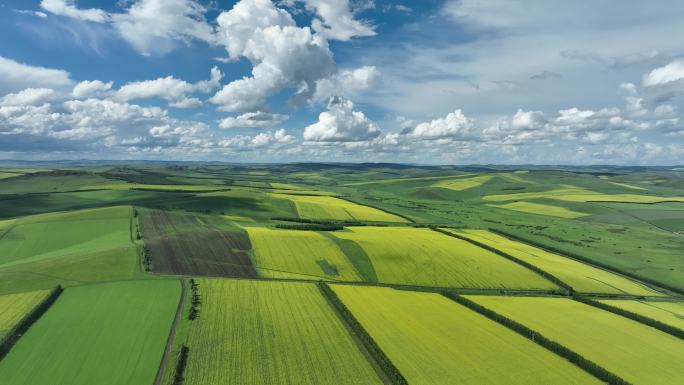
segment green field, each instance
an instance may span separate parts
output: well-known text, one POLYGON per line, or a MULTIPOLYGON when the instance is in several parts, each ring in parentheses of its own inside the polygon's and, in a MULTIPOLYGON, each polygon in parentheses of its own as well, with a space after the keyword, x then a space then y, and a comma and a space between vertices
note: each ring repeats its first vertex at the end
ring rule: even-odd
POLYGON ((502 208, 510 210, 518 211, 541 215, 546 215, 572 219, 582 217, 588 215, 588 214, 575 211, 562 207, 532 202, 521 201, 519 202, 515 202, 499 205, 492 205, 492 207, 502 208))
POLYGON ((377 374, 361 352, 346 328, 315 284, 280 282, 262 282, 247 280, 215 280, 203 279, 198 282, 203 301, 200 315, 191 328, 188 343, 190 353, 185 378, 186 384, 202 385, 253 384, 299 384, 303 385, 334 384, 383 384, 377 374))
POLYGON ((278 194, 270 194, 271 196, 283 199, 289 199, 294 203, 299 217, 306 219, 353 221, 406 222, 406 219, 382 211, 374 208, 354 203, 334 197, 322 196, 301 196, 278 194))
POLYGON ((606 300, 599 300, 599 302, 650 318, 668 325, 684 330, 684 302, 649 301, 637 300, 623 300, 610 299, 606 300))
POLYGON ((4 295, 0 295, 0 342, 6 336, 19 324, 21 320, 46 298, 49 293, 48 290, 37 291, 4 295))
POLYGON ((546 191, 525 193, 517 193, 498 195, 488 195, 482 199, 490 201, 506 201, 527 199, 540 198, 545 198, 576 202, 590 202, 594 201, 603 202, 618 202, 641 203, 674 202, 684 202, 684 197, 680 196, 673 196, 667 197, 647 195, 627 194, 607 194, 569 186, 563 188, 546 191))
POLYGON ((660 295, 661 294, 641 284, 629 279, 602 269, 596 268, 581 262, 552 253, 536 247, 512 240, 486 230, 448 230, 459 235, 494 248, 533 265, 555 276, 578 292, 593 293, 626 294, 648 296, 660 295))
POLYGON ((357 281, 361 279, 351 262, 332 240, 318 233, 310 231, 285 230, 256 227, 246 227, 253 247, 252 252, 256 269, 261 277, 279 278, 320 279, 350 281, 357 281))
POLYGON ((130 218, 132 211, 130 207, 113 207, 109 208, 21 217, 6 231, 0 241, 0 292, 8 292, 55 287, 57 284, 72 285, 90 281, 121 279, 129 279, 140 275, 139 261, 135 246, 132 242, 130 218))
POLYGON ((180 284, 175 280, 151 280, 97 284, 67 289, 44 315, 27 332, 0 363, 0 375, 3 385, 34 385, 41 384, 64 385, 112 385, 153 384, 179 300, 180 284))
POLYGON ((403 291, 385 288, 332 285, 335 292, 411 385, 470 384, 600 384, 598 380, 561 358, 510 330, 438 294, 403 291))
POLYGON ((637 322, 597 308, 568 299, 556 298, 503 297, 487 296, 466 296, 471 300, 519 323, 568 348, 635 385, 644 384, 678 384, 684 376, 684 341, 678 338, 637 322))
POLYGON ((251 247, 249 239, 245 231, 222 220, 212 217, 203 216, 157 210, 138 209, 141 235, 145 245, 149 251, 152 271, 159 273, 239 277, 256 277, 256 273, 248 253, 251 247))
POLYGON ((555 285, 533 272, 500 256, 461 240, 441 234, 431 230, 406 227, 355 227, 345 231, 334 232, 334 237, 354 241, 363 249, 370 259, 378 278, 378 282, 385 283, 426 286, 458 287, 467 288, 504 288, 552 290, 557 288, 555 285))

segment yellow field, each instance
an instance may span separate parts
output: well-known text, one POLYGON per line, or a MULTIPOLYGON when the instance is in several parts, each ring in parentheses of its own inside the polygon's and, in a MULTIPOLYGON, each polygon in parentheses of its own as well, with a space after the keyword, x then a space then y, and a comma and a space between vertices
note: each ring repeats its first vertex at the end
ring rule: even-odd
POLYGON ((337 231, 332 234, 337 237, 354 241, 363 248, 373 264, 379 282, 384 283, 447 287, 478 288, 556 289, 555 285, 533 272, 500 256, 461 240, 427 229, 403 227, 355 227, 345 231, 337 231))
POLYGON ((198 280, 202 303, 199 317, 192 322, 188 338, 189 356, 184 383, 195 385, 319 385, 328 384, 351 385, 379 385, 383 383, 359 349, 339 317, 315 284, 288 282, 274 282, 243 280, 215 280, 203 279, 198 280))
POLYGON ((300 218, 309 219, 334 220, 346 220, 400 222, 407 222, 405 219, 371 207, 365 206, 329 196, 305 196, 278 194, 268 194, 276 198, 287 199, 293 202, 300 218))
POLYGON ((570 384, 600 384, 595 378, 556 355, 510 330, 438 294, 402 291, 389 288, 340 285, 331 285, 335 292, 411 385, 484 384, 523 384, 527 385, 570 384))
POLYGON ((509 239, 486 230, 462 230, 444 229, 492 247, 540 268, 558 278, 579 292, 594 293, 627 294, 649 296, 662 295, 645 286, 622 276, 603 270, 557 254, 551 253, 539 248, 509 239))
POLYGON ((667 201, 675 201, 684 202, 684 197, 664 197, 647 195, 625 194, 605 194, 584 189, 568 186, 563 188, 540 192, 518 193, 485 196, 483 199, 489 201, 503 201, 520 200, 536 198, 545 198, 577 202, 605 201, 616 202, 645 203, 653 203, 667 201))
POLYGON ((259 227, 245 227, 249 235, 252 244, 255 267, 261 276, 272 278, 289 278, 322 279, 352 281, 359 281, 360 278, 351 263, 343 253, 333 241, 318 233, 312 231, 284 230, 259 227))
POLYGON ((465 297, 500 314, 516 321, 575 352, 635 385, 668 385, 681 383, 684 376, 684 341, 678 338, 632 320, 579 302, 564 298, 472 296, 465 297))
POLYGON ((40 291, 35 291, 22 293, 3 295, 0 296, 0 341, 19 324, 19 322, 49 294, 50 290, 42 290, 40 291))
POLYGON ((483 175, 469 178, 445 180, 432 184, 433 187, 437 187, 460 191, 476 187, 481 185, 487 182, 492 179, 493 175, 483 175))
POLYGON ((541 215, 553 216, 573 219, 588 215, 588 214, 571 210, 563 207, 531 202, 520 201, 518 202, 514 202, 501 205, 488 205, 491 207, 502 208, 510 210, 531 213, 541 215))
POLYGON ((82 187, 81 190, 96 189, 124 190, 137 189, 160 190, 187 191, 192 192, 212 191, 225 188, 227 189, 227 186, 197 185, 158 185, 134 183, 113 183, 109 184, 102 184, 86 186, 82 187))
POLYGON ((658 321, 671 326, 684 330, 684 302, 670 302, 652 301, 630 300, 600 300, 600 302, 629 311, 658 321))

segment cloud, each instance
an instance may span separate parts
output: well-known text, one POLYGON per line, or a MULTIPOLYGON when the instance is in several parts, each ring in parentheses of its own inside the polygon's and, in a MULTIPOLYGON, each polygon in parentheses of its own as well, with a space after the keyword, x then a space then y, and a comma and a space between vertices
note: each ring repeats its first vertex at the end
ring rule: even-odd
POLYGON ((71 86, 73 82, 70 78, 70 74, 66 71, 61 70, 29 65, 17 62, 11 59, 0 56, 0 96, 10 92, 16 92, 28 88, 49 88, 58 89, 71 86))
POLYGON ((188 108, 200 106, 202 102, 195 98, 188 98, 187 95, 195 92, 208 93, 220 85, 220 80, 223 75, 217 67, 213 67, 211 71, 211 79, 202 81, 192 84, 180 79, 175 78, 171 76, 149 80, 133 82, 128 83, 117 90, 114 96, 117 100, 127 101, 137 99, 144 99, 157 97, 168 101, 170 106, 180 108, 188 108))
POLYGON ((219 121, 218 127, 223 129, 244 128, 267 128, 272 127, 284 121, 288 118, 286 115, 277 114, 261 111, 250 112, 234 117, 228 117, 219 121))
POLYGON ((278 129, 277 131, 257 134, 251 141, 250 146, 256 148, 271 147, 275 145, 281 145, 294 143, 297 139, 295 137, 286 133, 286 130, 282 129, 278 129))
POLYGON ((317 122, 306 127, 303 133, 303 137, 306 141, 315 142, 346 142, 363 141, 375 138, 380 135, 380 131, 376 124, 365 116, 363 112, 353 110, 354 104, 349 100, 337 97, 331 99, 328 105, 328 110, 321 113, 320 114, 317 122))
POLYGON ((312 22, 312 28, 319 34, 327 39, 334 40, 347 41, 355 37, 372 36, 376 34, 373 27, 366 22, 355 19, 348 0, 297 0, 303 2, 308 10, 315 13, 317 17, 312 22))
POLYGON ((375 66, 364 66, 356 69, 341 71, 327 78, 321 79, 316 82, 316 90, 313 99, 319 101, 327 101, 330 97, 337 96, 342 96, 346 98, 352 98, 356 96, 361 92, 366 90, 378 84, 380 80, 380 74, 375 66))
POLYGON ((664 66, 654 69, 643 78, 643 86, 650 87, 669 84, 684 79, 684 58, 679 60, 675 60, 664 66))
POLYGON ((108 13, 100 9, 80 9, 76 7, 74 0, 42 0, 40 4, 41 8, 53 14, 67 17, 79 20, 99 23, 103 23, 111 19, 108 13))
POLYGON ((14 9, 13 11, 19 14, 27 15, 32 16, 38 17, 43 19, 47 18, 47 14, 43 12, 39 11, 28 10, 14 9))
POLYGON ((43 103, 48 101, 55 96, 55 90, 44 88, 28 88, 17 93, 11 93, 6 95, 0 99, 0 106, 22 106, 43 104, 43 103))
POLYGON ((448 114, 443 118, 435 119, 429 122, 424 122, 417 125, 411 133, 411 136, 421 139, 459 138, 467 138, 472 132, 474 127, 474 123, 472 119, 466 117, 460 109, 456 109, 455 111, 448 114))
POLYGON ((99 80, 95 80, 91 81, 81 81, 74 87, 72 91, 72 95, 77 98, 87 98, 91 97, 98 96, 110 90, 113 84, 112 81, 105 83, 99 80))
POLYGON ((100 9, 84 9, 78 8, 73 0, 43 0, 40 7, 53 14, 83 21, 87 21, 110 25, 135 49, 143 55, 162 54, 169 52, 176 46, 176 41, 188 44, 193 40, 204 41, 211 44, 215 43, 214 28, 205 20, 206 7, 194 0, 140 0, 132 2, 124 12, 116 13, 110 13, 100 9))
POLYGON ((556 78, 560 78, 563 76, 559 74, 551 71, 545 70, 544 71, 533 75, 528 78, 531 80, 542 80, 556 78))
POLYGON ((298 28, 288 12, 274 6, 270 0, 241 0, 230 11, 222 12, 217 19, 221 43, 225 46, 231 58, 236 59, 246 57, 252 65, 252 76, 236 80, 226 85, 209 100, 218 105, 221 111, 252 111, 264 108, 267 97, 286 87, 297 89, 293 102, 308 99, 315 91, 316 80, 328 77, 334 73, 335 67, 326 39, 311 32, 308 27, 298 28))
POLYGON ((208 24, 204 16, 207 10, 204 6, 193 0, 141 0, 132 4, 126 13, 112 14, 113 25, 123 38, 129 42, 136 50, 145 55, 153 53, 165 53, 174 48, 173 42, 178 41, 188 44, 194 39, 211 43, 215 42, 213 27, 208 24))

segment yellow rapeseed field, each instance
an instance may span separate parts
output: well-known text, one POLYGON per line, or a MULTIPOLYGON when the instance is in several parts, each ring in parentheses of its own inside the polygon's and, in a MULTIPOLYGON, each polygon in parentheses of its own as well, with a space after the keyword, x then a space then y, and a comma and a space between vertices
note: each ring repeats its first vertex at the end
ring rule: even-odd
POLYGON ((403 291, 389 288, 342 285, 331 285, 339 297, 407 380, 411 385, 492 384, 558 385, 565 384, 600 384, 598 380, 567 361, 516 333, 438 294, 403 291))
POLYGON ((252 252, 256 269, 262 277, 277 278, 329 279, 334 280, 357 281, 361 279, 350 262, 334 241, 318 233, 311 231, 285 230, 260 227, 246 227, 252 244, 252 252))
POLYGON ((477 187, 487 182, 494 177, 491 175, 482 175, 468 178, 454 179, 450 179, 437 182, 432 185, 434 187, 438 187, 445 188, 453 190, 460 191, 472 188, 477 187))
POLYGON ((491 252, 461 240, 427 229, 404 227, 368 227, 353 227, 346 231, 336 231, 333 236, 354 241, 363 248, 373 264, 379 282, 384 283, 430 286, 472 288, 557 289, 554 284, 528 269, 491 252))
POLYGON ((600 300, 600 302, 632 312, 661 322, 680 329, 684 330, 684 302, 645 301, 641 300, 614 300, 600 300))
POLYGON ((504 237, 486 230, 460 230, 444 229, 479 242, 485 244, 533 265, 551 274, 572 287, 575 291, 592 293, 630 294, 635 295, 656 296, 661 294, 641 284, 624 277, 551 252, 504 237))
POLYGON ((604 310, 565 298, 472 296, 465 297, 500 314, 516 321, 575 352, 635 385, 664 385, 681 384, 684 377, 684 341, 676 337, 640 323, 604 310))
POLYGON ((50 290, 42 290, 40 291, 35 291, 22 293, 3 295, 0 296, 0 341, 32 310, 49 294, 50 290))
POLYGON ((488 205, 492 207, 502 208, 510 210, 531 213, 541 215, 553 216, 572 219, 582 217, 588 215, 588 214, 572 210, 562 207, 532 202, 518 201, 520 202, 514 202, 501 205, 488 205))
POLYGON ((374 208, 354 203, 338 198, 327 196, 311 196, 299 195, 269 194, 272 196, 278 198, 291 200, 295 205, 300 218, 324 220, 358 221, 401 222, 408 222, 403 218, 399 217, 374 208))
POLYGON ((238 280, 198 279, 202 301, 199 317, 192 322, 188 338, 189 358, 185 375, 185 383, 196 385, 257 385, 261 384, 316 385, 328 384, 349 385, 381 385, 382 381, 361 352, 341 320, 315 284, 310 283, 238 280))

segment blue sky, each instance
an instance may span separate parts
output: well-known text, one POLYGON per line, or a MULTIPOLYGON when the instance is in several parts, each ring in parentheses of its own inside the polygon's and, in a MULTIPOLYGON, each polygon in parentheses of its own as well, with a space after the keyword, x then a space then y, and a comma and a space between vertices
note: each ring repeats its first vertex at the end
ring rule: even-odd
POLYGON ((664 0, 656 3, 639 1, 479 0, 384 1, 380 0, 253 0, 231 1, 158 0, 81 1, 65 0, 16 1, 0 0, 0 159, 149 159, 266 162, 311 161, 372 161, 441 164, 497 163, 502 164, 683 164, 684 155, 684 126, 681 115, 684 90, 684 22, 684 2, 664 0))

